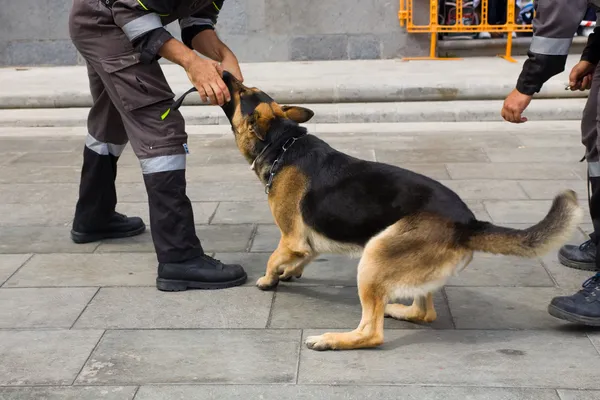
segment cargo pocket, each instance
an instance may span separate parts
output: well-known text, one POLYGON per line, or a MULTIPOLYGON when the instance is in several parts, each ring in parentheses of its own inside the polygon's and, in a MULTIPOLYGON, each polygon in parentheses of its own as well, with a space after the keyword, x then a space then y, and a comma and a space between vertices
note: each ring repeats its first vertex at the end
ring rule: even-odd
POLYGON ((130 49, 130 51, 113 56, 104 58, 100 60, 103 70, 109 74, 125 110, 130 112, 136 110, 169 100, 174 99, 174 94, 171 90, 160 66, 156 61, 150 64, 144 64, 140 63, 140 53, 130 49))

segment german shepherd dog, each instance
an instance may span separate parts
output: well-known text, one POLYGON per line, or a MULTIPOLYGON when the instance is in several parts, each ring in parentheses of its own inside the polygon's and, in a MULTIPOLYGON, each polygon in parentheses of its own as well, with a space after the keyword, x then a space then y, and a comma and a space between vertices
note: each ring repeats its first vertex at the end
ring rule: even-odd
POLYGON ((452 275, 469 264, 475 251, 524 257, 540 256, 567 241, 579 223, 582 215, 575 192, 568 190, 557 195, 546 217, 533 226, 522 230, 509 228, 478 220, 456 193, 433 179, 395 166, 354 158, 334 149, 299 125, 311 119, 315 113, 306 108, 280 105, 262 91, 244 85, 228 73, 224 73, 224 80, 231 94, 231 100, 222 107, 231 124, 237 146, 265 187, 270 208, 281 235, 279 245, 269 258, 265 275, 255 283, 262 290, 274 289, 280 280, 300 278, 306 265, 321 253, 334 253, 360 257, 357 274, 357 283, 362 309, 362 318, 356 330, 344 333, 327 333, 306 338, 306 345, 313 350, 336 350, 374 347, 384 343, 384 315, 402 320, 431 322, 437 319, 431 293, 443 286, 452 275), (400 298, 413 298, 413 305, 387 304, 400 298))

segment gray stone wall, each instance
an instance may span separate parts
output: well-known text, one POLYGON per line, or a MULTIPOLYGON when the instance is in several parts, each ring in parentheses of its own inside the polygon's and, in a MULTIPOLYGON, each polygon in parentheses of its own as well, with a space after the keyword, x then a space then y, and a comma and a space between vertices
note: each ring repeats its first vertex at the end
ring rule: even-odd
MULTIPOLYGON (((392 0, 226 0, 218 24, 218 33, 243 62, 304 60, 375 59, 425 54, 427 50, 427 38, 423 35, 407 35, 399 25, 397 15, 399 1, 392 0)), ((72 65, 82 63, 69 39, 67 23, 69 11, 73 0, 0 0, 0 65, 6 66, 23 65, 72 65)), ((167 28, 175 34, 179 35, 178 25, 174 23, 167 28)))

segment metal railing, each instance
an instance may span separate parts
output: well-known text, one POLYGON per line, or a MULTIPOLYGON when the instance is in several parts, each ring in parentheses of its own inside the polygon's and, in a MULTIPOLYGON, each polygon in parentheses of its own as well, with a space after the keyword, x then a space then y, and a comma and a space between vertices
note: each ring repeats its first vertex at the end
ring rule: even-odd
MULTIPOLYGON (((443 58, 437 56, 437 42, 439 33, 461 33, 498 32, 507 34, 506 53, 498 55, 510 62, 516 62, 512 56, 513 32, 533 32, 532 24, 526 25, 515 23, 515 0, 508 0, 507 5, 506 23, 498 25, 490 25, 488 22, 488 0, 481 0, 481 18, 479 24, 473 25, 468 25, 464 24, 463 15, 464 0, 455 0, 452 2, 455 7, 456 16, 454 24, 450 25, 439 24, 439 0, 429 0, 429 24, 425 25, 418 25, 414 23, 414 13, 413 0, 400 0, 400 5, 398 16, 401 26, 406 26, 407 32, 412 33, 428 33, 431 35, 429 56, 421 57, 406 57, 405 60, 455 60, 459 58, 443 58)), ((465 2, 472 3, 472 1, 468 0, 465 2)))

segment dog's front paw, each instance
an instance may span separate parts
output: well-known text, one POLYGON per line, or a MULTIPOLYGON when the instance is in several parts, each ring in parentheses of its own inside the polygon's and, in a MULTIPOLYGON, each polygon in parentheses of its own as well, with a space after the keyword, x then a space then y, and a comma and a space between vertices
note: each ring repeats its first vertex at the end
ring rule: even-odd
POLYGON ((266 277, 268 276, 263 276, 263 277, 257 280, 256 285, 259 289, 263 290, 267 290, 275 288, 278 284, 279 281, 277 279, 273 279, 266 277))
POLYGON ((319 351, 332 350, 334 349, 331 344, 327 339, 327 334, 317 336, 310 336, 306 338, 305 343, 308 348, 314 350, 319 351))

